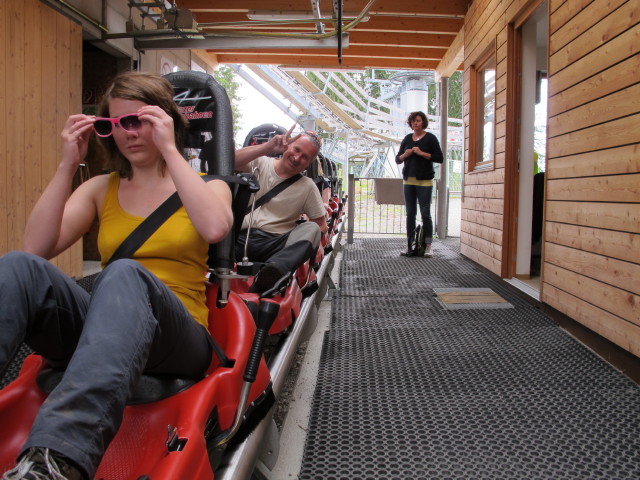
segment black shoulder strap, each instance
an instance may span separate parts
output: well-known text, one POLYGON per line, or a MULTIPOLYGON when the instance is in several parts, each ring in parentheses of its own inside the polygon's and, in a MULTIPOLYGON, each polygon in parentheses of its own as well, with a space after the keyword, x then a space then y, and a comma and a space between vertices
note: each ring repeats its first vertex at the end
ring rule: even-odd
POLYGON ((129 234, 125 240, 120 244, 105 266, 118 259, 131 257, 154 232, 174 213, 179 209, 182 204, 181 200, 176 191, 170 196, 153 212, 129 234))
MULTIPOLYGON (((130 258, 159 227, 174 213, 183 205, 177 192, 175 192, 169 197, 128 235, 125 240, 118 247, 105 266, 118 259, 125 258, 130 258)), ((228 181, 233 180, 224 176, 214 175, 207 175, 202 177, 204 181, 208 182, 214 179, 220 179, 228 181)))
POLYGON ((304 176, 302 174, 298 173, 278 184, 257 200, 256 201, 254 206, 247 209, 246 214, 250 214, 251 210, 262 206, 288 187, 304 176))

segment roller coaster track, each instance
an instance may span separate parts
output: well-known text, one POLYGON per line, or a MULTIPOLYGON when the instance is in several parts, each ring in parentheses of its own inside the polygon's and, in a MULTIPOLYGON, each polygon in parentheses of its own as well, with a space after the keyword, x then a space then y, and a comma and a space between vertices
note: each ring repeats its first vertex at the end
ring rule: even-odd
MULTIPOLYGON (((334 256, 346 221, 346 216, 332 240, 332 250, 324 258, 317 272, 318 290, 303 300, 300 313, 291 331, 281 347, 270 361, 269 367, 271 374, 273 392, 277 400, 281 394, 296 354, 299 345, 313 334, 317 323, 318 307, 327 290, 329 276, 335 260, 334 256)), ((279 445, 279 435, 273 421, 273 414, 273 407, 249 436, 231 452, 229 452, 215 475, 216 480, 250 480, 257 464, 261 462, 271 468, 277 460, 279 445)))

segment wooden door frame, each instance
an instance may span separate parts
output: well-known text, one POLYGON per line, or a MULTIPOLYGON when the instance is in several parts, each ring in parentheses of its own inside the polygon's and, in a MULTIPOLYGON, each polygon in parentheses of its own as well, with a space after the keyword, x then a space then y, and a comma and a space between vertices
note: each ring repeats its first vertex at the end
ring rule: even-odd
POLYGON ((522 36, 522 27, 545 0, 533 0, 526 5, 521 10, 507 26, 507 79, 505 165, 504 192, 503 233, 501 271, 502 278, 511 278, 515 276, 517 246, 517 222, 519 199, 519 161, 520 135, 521 98, 522 36))

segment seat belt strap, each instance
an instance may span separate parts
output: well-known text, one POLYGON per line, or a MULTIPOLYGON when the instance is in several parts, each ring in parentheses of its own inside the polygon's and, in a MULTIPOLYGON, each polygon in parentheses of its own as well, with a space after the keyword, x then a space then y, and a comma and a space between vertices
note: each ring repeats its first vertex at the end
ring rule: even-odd
POLYGON ((263 205, 269 201, 281 192, 297 181, 303 177, 303 174, 298 173, 278 184, 258 199, 256 201, 254 206, 247 209, 245 215, 251 213, 251 211, 263 205))

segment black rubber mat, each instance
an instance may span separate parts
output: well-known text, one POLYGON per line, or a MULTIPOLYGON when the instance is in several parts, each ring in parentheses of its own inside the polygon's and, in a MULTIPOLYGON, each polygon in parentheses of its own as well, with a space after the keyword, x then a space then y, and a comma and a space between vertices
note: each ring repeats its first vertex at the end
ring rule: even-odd
POLYGON ((357 239, 344 250, 339 294, 334 296, 331 329, 325 336, 303 461, 299 480, 467 479, 640 479, 640 388, 567 334, 529 302, 459 254, 459 239, 434 242, 434 259, 399 257, 404 239, 357 239), (434 287, 490 288, 515 306, 510 309, 444 310, 435 299, 434 287))

